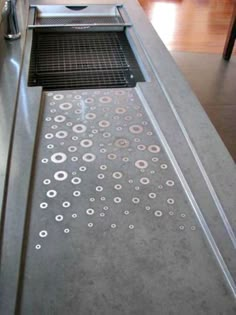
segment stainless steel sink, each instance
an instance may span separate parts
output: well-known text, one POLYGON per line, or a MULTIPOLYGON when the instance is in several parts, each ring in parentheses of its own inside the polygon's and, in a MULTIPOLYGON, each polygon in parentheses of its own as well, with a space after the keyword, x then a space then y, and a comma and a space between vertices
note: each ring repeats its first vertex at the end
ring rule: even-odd
POLYGON ((35 8, 33 24, 29 25, 29 28, 33 29, 33 37, 30 68, 29 75, 29 86, 42 86, 46 89, 67 89, 96 88, 135 87, 136 83, 145 81, 126 34, 126 28, 132 25, 125 22, 120 11, 121 6, 111 5, 65 6, 59 5, 42 5, 35 8))
POLYGON ((125 31, 116 32, 112 31, 102 32, 69 30, 62 28, 58 29, 46 28, 34 30, 31 58, 29 77, 29 86, 43 86, 44 89, 51 89, 56 90, 78 88, 94 88, 135 87, 136 83, 144 81, 144 78, 135 57, 125 33, 125 31))

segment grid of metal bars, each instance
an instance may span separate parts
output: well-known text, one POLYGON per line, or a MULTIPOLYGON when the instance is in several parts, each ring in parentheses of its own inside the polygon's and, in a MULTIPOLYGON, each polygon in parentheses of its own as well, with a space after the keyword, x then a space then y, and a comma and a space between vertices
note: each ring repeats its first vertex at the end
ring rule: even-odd
POLYGON ((67 17, 63 16, 65 17, 41 17, 43 18, 37 17, 37 18, 35 22, 36 25, 45 25, 72 24, 117 24, 124 23, 124 22, 121 16, 90 16, 70 17, 72 16, 67 17))
POLYGON ((47 89, 87 88, 114 87, 134 87, 137 81, 144 81, 143 77, 131 48, 124 32, 59 32, 55 33, 35 31, 33 40, 29 78, 29 86, 42 86, 47 89))

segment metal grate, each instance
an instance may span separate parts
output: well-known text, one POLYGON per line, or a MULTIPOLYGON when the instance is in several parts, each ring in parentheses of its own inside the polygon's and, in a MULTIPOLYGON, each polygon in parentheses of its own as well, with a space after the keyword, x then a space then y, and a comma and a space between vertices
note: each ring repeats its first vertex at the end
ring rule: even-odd
POLYGON ((124 32, 68 32, 48 33, 35 31, 33 40, 29 78, 29 86, 42 86, 47 89, 89 88, 122 87, 134 87, 137 81, 144 81, 143 76, 124 32))
POLYGON ((38 25, 55 25, 64 24, 62 25, 71 24, 115 24, 120 24, 124 23, 124 22, 121 16, 87 16, 73 17, 69 16, 67 17, 63 16, 65 17, 37 17, 35 24, 38 25))

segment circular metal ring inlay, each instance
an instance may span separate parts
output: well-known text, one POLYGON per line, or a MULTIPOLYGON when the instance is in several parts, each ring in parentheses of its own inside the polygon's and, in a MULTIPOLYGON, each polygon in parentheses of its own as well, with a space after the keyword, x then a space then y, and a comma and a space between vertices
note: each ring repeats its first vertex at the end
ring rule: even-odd
POLYGON ((146 146, 142 144, 138 144, 140 145, 137 145, 137 149, 141 151, 142 151, 146 150, 146 146))
POLYGON ((97 177, 99 179, 104 179, 105 175, 104 177, 104 174, 98 174, 97 177))
POLYGON ((115 160, 117 157, 117 155, 113 153, 108 154, 107 156, 109 160, 115 160))
POLYGON ((93 145, 93 141, 89 139, 84 139, 80 141, 80 145, 83 147, 87 148, 92 146, 93 145))
POLYGON ((73 192, 73 196, 78 197, 81 195, 81 192, 77 190, 73 192))
POLYGON ((65 121, 66 119, 67 118, 63 115, 58 115, 54 117, 54 121, 60 123, 65 121))
POLYGON ((77 147, 75 146, 69 146, 68 149, 68 151, 72 153, 77 151, 77 147))
POLYGON ((148 147, 148 151, 152 153, 159 153, 160 151, 160 147, 157 145, 149 145, 148 147))
POLYGON ((170 187, 175 185, 175 184, 173 180, 167 180, 166 183, 167 186, 171 186, 170 187))
POLYGON ((103 120, 99 122, 99 126, 102 128, 106 128, 110 126, 110 122, 106 120, 103 120))
POLYGON ((138 204, 140 201, 140 199, 138 197, 134 197, 133 199, 132 197, 132 201, 134 204, 138 204))
POLYGON ((84 133, 87 129, 87 127, 85 125, 81 124, 77 124, 73 126, 72 129, 75 133, 84 133))
POLYGON ((117 184, 113 187, 117 190, 121 190, 122 189, 122 185, 118 184, 117 184))
POLYGON ((82 158, 85 162, 93 162, 96 158, 97 157, 93 154, 91 153, 87 153, 83 155, 82 158))
POLYGON ((68 132, 66 131, 61 130, 61 131, 56 132, 55 136, 60 139, 66 138, 68 136, 68 132))
POLYGON ((167 169, 168 168, 167 164, 161 164, 160 168, 161 167, 163 169, 167 169))
POLYGON ((60 94, 55 94, 53 97, 54 100, 60 100, 64 99, 64 95, 60 94))
POLYGON ((106 170, 107 168, 107 166, 105 165, 101 165, 100 168, 102 170, 106 170))
POLYGON ((63 221, 63 217, 64 219, 63 215, 56 215, 55 218, 55 220, 59 222, 63 221))
POLYGON ((54 179, 58 181, 63 181, 68 177, 68 173, 65 171, 57 171, 54 175, 54 179))
POLYGON ((45 209, 49 206, 48 205, 46 202, 43 202, 40 204, 40 208, 45 209))
POLYGON ((43 182, 44 185, 49 185, 51 182, 51 180, 49 179, 45 179, 43 182))
POLYGON ((115 144, 116 147, 121 148, 125 148, 129 147, 129 140, 128 140, 124 138, 119 138, 121 139, 117 139, 114 144, 115 144))
POLYGON ((103 187, 101 186, 97 186, 96 189, 96 191, 100 192, 103 191, 103 187))
POLYGON ((48 163, 48 159, 46 158, 44 158, 40 161, 45 164, 46 163, 48 163))
POLYGON ((123 174, 122 173, 117 171, 118 172, 114 172, 112 175, 113 178, 117 179, 121 179, 123 176, 123 174))
POLYGON ((118 114, 124 114, 127 110, 127 109, 123 107, 120 107, 116 108, 115 112, 118 114))
POLYGON ((95 119, 96 118, 96 114, 94 113, 87 113, 85 116, 86 119, 91 120, 95 119))
POLYGON ((140 125, 133 125, 129 127, 129 131, 134 134, 139 134, 143 132, 143 127, 140 125))
POLYGON ((89 215, 93 215, 95 213, 94 209, 90 208, 86 210, 86 214, 89 215))
POLYGON ((112 98, 108 96, 103 96, 99 98, 99 101, 102 103, 106 104, 111 102, 112 100, 112 98))
POLYGON ((75 185, 76 185, 81 183, 81 178, 77 177, 73 177, 71 180, 71 183, 75 185))
POLYGON ((61 152, 56 152, 58 153, 54 153, 51 157, 51 161, 54 163, 61 163, 65 162, 67 158, 66 154, 61 152))
POLYGON ((149 198, 151 199, 155 199, 157 197, 156 193, 152 192, 148 194, 149 198))
POLYGON ((62 204, 63 207, 66 208, 70 207, 70 205, 71 205, 69 201, 64 201, 62 204))
POLYGON ((94 102, 94 99, 91 97, 89 97, 85 99, 85 103, 90 104, 94 102))
POLYGON ((175 202, 173 198, 168 198, 167 201, 168 204, 173 205, 175 202))
POLYGON ((48 196, 46 197, 52 198, 56 197, 57 193, 56 190, 49 190, 50 191, 47 191, 46 195, 48 196))
POLYGON ((120 197, 116 197, 113 199, 115 204, 116 203, 118 203, 116 204, 121 203, 122 199, 120 197))
POLYGON ((140 183, 144 185, 146 185, 150 183, 150 182, 149 178, 145 177, 143 177, 140 179, 140 183))
POLYGON ((155 216, 160 217, 163 215, 162 211, 158 210, 157 209, 154 213, 155 216))
POLYGON ((135 162, 135 166, 140 169, 144 169, 148 167, 148 162, 144 160, 138 160, 135 162))
POLYGON ((48 233, 46 230, 43 230, 39 232, 39 236, 42 238, 43 238, 47 237, 48 233))
POLYGON ((65 111, 71 109, 72 108, 72 104, 70 103, 63 103, 59 105, 59 107, 60 109, 65 111))
POLYGON ((46 135, 45 133, 45 138, 47 139, 51 139, 55 136, 51 133, 47 133, 46 135))

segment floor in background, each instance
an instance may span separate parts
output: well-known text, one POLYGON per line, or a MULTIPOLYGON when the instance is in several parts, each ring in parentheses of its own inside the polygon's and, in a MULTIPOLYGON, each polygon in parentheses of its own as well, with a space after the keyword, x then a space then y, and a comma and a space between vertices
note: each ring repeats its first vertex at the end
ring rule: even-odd
MULTIPOLYGON (((169 50, 198 52, 215 53, 222 53, 229 26, 233 10, 234 0, 149 0, 139 0, 139 1, 154 27, 169 50)), ((234 49, 234 53, 236 53, 236 49, 234 49)))
POLYGON ((157 32, 171 53, 173 57, 194 91, 233 158, 236 162, 236 54, 236 46, 234 49, 234 54, 228 63, 221 59, 224 45, 233 8, 233 0, 172 0, 167 1, 139 0, 139 1, 149 18, 157 32))

